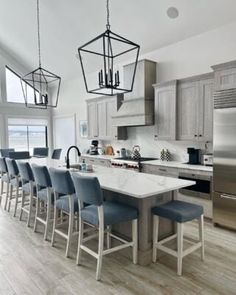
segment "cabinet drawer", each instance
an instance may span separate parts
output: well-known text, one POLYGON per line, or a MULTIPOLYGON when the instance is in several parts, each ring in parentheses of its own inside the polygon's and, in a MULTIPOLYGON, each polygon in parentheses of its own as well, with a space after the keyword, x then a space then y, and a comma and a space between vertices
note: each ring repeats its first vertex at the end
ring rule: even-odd
POLYGON ((148 173, 157 175, 173 177, 178 177, 178 170, 177 168, 173 168, 160 166, 148 165, 144 165, 143 167, 143 171, 144 173, 148 173))

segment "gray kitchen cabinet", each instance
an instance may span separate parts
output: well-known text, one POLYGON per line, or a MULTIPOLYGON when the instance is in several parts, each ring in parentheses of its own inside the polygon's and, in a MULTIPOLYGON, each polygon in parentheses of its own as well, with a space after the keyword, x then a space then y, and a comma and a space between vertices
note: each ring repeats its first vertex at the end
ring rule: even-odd
POLYGON ((127 139, 127 132, 125 127, 119 127, 113 126, 112 121, 112 115, 116 112, 117 108, 117 97, 100 97, 95 99, 89 100, 87 102, 88 129, 88 137, 92 139, 106 140, 121 139, 127 139))
POLYGON ((86 164, 96 165, 108 167, 111 167, 111 161, 108 159, 100 159, 95 156, 91 157, 91 156, 82 155, 80 158, 80 161, 83 161, 84 160, 86 164))
POLYGON ((212 67, 213 71, 214 69, 215 86, 215 90, 224 90, 234 88, 236 88, 236 61, 233 61, 229 62, 213 66, 212 67))
POLYGON ((155 131, 156 131, 154 135, 155 139, 162 140, 176 140, 176 101, 177 81, 176 80, 167 82, 154 85, 155 93, 155 131))
POLYGON ((142 168, 142 172, 144 173, 153 174, 157 175, 170 177, 177 178, 179 174, 179 170, 178 168, 166 167, 161 165, 157 165, 143 164, 142 168))
POLYGON ((97 115, 97 105, 96 101, 88 101, 87 104, 87 111, 88 129, 88 137, 91 138, 97 138, 98 136, 98 132, 97 115))
POLYGON ((178 84, 177 105, 177 139, 182 140, 201 141, 212 140, 213 134, 213 89, 214 85, 212 75, 211 73, 182 80, 180 80, 178 84))

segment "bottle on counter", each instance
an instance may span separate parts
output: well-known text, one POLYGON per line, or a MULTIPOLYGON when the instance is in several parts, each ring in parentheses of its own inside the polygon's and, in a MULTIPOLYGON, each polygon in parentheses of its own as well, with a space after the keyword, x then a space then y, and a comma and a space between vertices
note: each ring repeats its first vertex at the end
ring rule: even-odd
POLYGON ((86 166, 85 159, 82 160, 81 169, 82 171, 86 171, 86 166))

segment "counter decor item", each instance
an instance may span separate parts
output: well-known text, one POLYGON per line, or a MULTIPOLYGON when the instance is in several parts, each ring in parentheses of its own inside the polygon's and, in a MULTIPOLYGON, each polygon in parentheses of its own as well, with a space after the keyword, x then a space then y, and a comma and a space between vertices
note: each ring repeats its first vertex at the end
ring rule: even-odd
POLYGON ((120 152, 120 156, 123 158, 125 158, 127 156, 127 152, 125 148, 121 148, 120 152))
POLYGON ((138 160, 139 159, 141 158, 140 150, 140 146, 136 145, 135 145, 132 150, 131 158, 134 159, 138 160))
POLYGON ((171 154, 169 150, 167 149, 166 148, 165 155, 165 160, 167 161, 171 161, 171 154))
POLYGON ((160 153, 160 159, 161 161, 165 161, 165 151, 163 148, 160 153))
POLYGON ((107 145, 105 148, 105 154, 108 155, 113 156, 114 154, 114 150, 112 146, 111 145, 107 145))

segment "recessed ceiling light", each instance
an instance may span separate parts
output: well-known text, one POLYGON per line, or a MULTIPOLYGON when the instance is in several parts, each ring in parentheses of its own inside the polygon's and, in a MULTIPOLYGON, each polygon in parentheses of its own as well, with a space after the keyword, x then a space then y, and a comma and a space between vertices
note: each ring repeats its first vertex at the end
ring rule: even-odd
POLYGON ((179 16, 179 12, 177 8, 175 7, 169 7, 167 10, 167 14, 169 18, 174 19, 178 17, 179 16))

